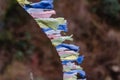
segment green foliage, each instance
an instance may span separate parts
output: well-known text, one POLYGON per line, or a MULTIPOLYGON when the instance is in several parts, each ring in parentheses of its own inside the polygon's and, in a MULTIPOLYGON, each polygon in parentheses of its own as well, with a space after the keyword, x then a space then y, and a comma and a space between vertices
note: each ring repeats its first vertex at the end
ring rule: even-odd
POLYGON ((117 17, 119 15, 120 9, 120 5, 118 1, 119 0, 101 0, 101 5, 102 11, 103 13, 112 17, 117 17))
POLYGON ((3 40, 7 40, 8 42, 8 40, 11 41, 12 39, 12 33, 10 31, 4 30, 0 32, 0 41, 3 42, 5 41, 3 40))
POLYGON ((24 38, 21 38, 19 33, 17 36, 11 31, 8 29, 4 28, 1 30, 0 37, 0 44, 3 46, 0 46, 0 50, 1 49, 5 51, 7 51, 13 54, 10 55, 14 55, 14 56, 16 59, 21 61, 21 59, 22 61, 24 57, 29 55, 33 53, 34 47, 31 43, 31 36, 28 32, 24 32, 22 33, 24 38))
POLYGON ((120 21, 120 4, 118 0, 100 0, 94 1, 96 0, 92 0, 90 1, 92 8, 92 12, 96 13, 101 19, 106 20, 107 23, 111 25, 116 25, 114 26, 120 25, 119 23, 120 21))

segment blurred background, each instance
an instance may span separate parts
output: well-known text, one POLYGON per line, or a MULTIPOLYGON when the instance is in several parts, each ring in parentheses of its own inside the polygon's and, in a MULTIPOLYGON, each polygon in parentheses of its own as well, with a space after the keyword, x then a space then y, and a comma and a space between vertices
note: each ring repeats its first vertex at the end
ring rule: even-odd
POLYGON ((73 34, 74 36, 74 43, 79 46, 81 47, 81 49, 80 54, 81 54, 85 55, 85 59, 82 66, 86 72, 88 80, 120 80, 120 0, 55 0, 55 4, 54 2, 56 13, 57 11, 57 16, 62 17, 64 17, 68 22, 69 34, 73 34))
MULTIPOLYGON (((81 54, 85 56, 85 59, 82 65, 82 66, 86 72, 87 76, 87 80, 120 80, 120 0, 54 0, 54 8, 56 11, 56 15, 53 16, 56 17, 63 17, 68 21, 68 25, 69 33, 67 34, 73 34, 74 41, 73 43, 81 47, 80 54, 81 54)), ((17 75, 16 72, 18 69, 19 68, 21 69, 17 72, 21 72, 20 74, 23 74, 22 71, 25 75, 26 74, 28 67, 24 67, 22 63, 22 67, 21 68, 21 64, 14 64, 15 68, 9 69, 11 70, 7 72, 13 72, 13 73, 17 75), (26 72, 23 71, 25 71, 26 69, 26 72)), ((34 27, 35 23, 33 24, 32 22, 30 25, 29 21, 27 24, 28 25, 27 27, 31 26, 32 23, 34 27)), ((22 17, 20 15, 20 21, 24 19, 22 18, 25 16, 28 17, 25 15, 22 17)), ((24 28, 23 27, 22 32, 26 32, 24 30, 29 28, 24 28)), ((39 0, 28 0, 31 1, 41 1, 39 0)), ((19 31, 19 28, 17 28, 15 29, 19 31)), ((1 61, 2 63, 4 59, 1 59, 1 61)), ((9 73, 8 75, 12 75, 13 74, 9 73)), ((40 60, 42 64, 44 62, 40 60)), ((22 26, 23 24, 22 25, 20 24, 19 26, 22 26)), ((45 65, 47 68, 49 67, 45 65)), ((0 80, 4 80, 2 79, 0 78, 0 80)), ((6 0, 5 0, 5 2, 8 1, 6 0)), ((8 4, 4 5, 6 6, 8 4)), ((47 50, 45 49, 44 49, 45 51, 47 50)), ((54 65, 55 66, 59 64, 54 65)), ((1 55, 0 58, 2 57, 1 55)), ((9 79, 4 79, 7 80, 9 79)), ((1 27, 1 23, 0 25, 1 27)))

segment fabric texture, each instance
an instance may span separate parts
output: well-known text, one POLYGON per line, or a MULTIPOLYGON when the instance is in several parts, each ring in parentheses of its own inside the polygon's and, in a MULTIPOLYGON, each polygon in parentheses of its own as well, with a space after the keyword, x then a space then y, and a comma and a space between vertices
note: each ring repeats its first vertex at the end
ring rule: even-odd
MULTIPOLYGON (((74 35, 69 36, 65 35, 64 36, 60 33, 63 32, 67 33, 68 31, 67 25, 67 21, 63 18, 59 17, 61 18, 47 18, 40 15, 41 14, 45 11, 43 10, 52 10, 53 8, 53 0, 41 0, 40 2, 34 3, 30 3, 25 5, 24 7, 27 12, 34 17, 39 26, 41 27, 43 32, 45 32, 45 33, 51 41, 54 46, 55 46, 57 51, 59 55, 61 60, 61 64, 63 65, 63 77, 64 75, 63 79, 66 80, 78 80, 78 79, 82 80, 86 80, 86 74, 83 69, 80 65, 81 65, 84 59, 84 56, 79 54, 80 48, 81 47, 77 46, 74 44, 68 43, 70 44, 63 42, 67 40, 69 41, 73 41, 73 40, 72 36, 74 35), (35 15, 38 14, 37 16, 35 15), (79 79, 78 77, 79 75, 79 79)), ((49 14, 47 13, 46 13, 47 15, 49 14)))

